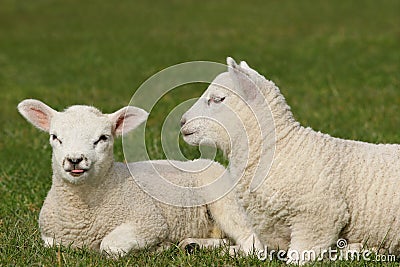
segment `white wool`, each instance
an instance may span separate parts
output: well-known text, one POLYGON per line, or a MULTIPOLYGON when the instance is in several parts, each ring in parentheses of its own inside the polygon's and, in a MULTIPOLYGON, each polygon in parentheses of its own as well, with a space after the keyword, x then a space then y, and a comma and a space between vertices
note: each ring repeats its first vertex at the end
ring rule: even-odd
POLYGON ((230 158, 229 170, 233 179, 237 179, 244 173, 236 188, 237 197, 253 223, 253 227, 263 243, 270 248, 289 249, 299 251, 313 250, 317 253, 334 245, 339 238, 345 238, 349 243, 362 243, 370 247, 380 247, 392 253, 400 253, 400 191, 400 146, 396 144, 390 145, 381 144, 377 145, 363 142, 339 139, 301 126, 294 118, 284 98, 273 82, 267 80, 244 62, 238 65, 228 57, 228 72, 219 75, 202 96, 183 116, 182 122, 186 122, 181 129, 186 142, 196 145, 203 140, 210 140, 223 149, 230 158), (263 182, 255 192, 250 192, 250 184, 258 167, 269 171, 263 182), (271 166, 258 166, 260 159, 266 153, 274 153, 271 166), (229 112, 232 112, 241 119, 242 126, 229 119, 229 112), (209 103, 214 95, 225 98, 222 103, 209 103), (247 136, 236 130, 245 127, 247 136), (226 134, 222 125, 233 130, 226 134), (258 115, 258 122, 249 107, 258 115), (229 87, 231 91, 220 86, 229 87), (269 107, 263 105, 265 101, 269 107))
MULTIPOLYGON (((162 176, 183 186, 193 186, 202 185, 226 171, 220 164, 202 160, 175 163, 188 169, 211 165, 202 172, 185 172, 173 167, 168 161, 151 161, 130 163, 129 170, 127 164, 113 161, 113 142, 115 137, 132 130, 146 120, 147 112, 135 107, 125 107, 111 114, 103 114, 95 108, 86 106, 73 106, 59 113, 38 100, 24 100, 18 106, 19 111, 27 120, 40 129, 50 133, 50 142, 53 148, 52 163, 53 174, 51 188, 45 200, 39 216, 39 225, 42 237, 46 245, 62 244, 77 247, 87 246, 94 249, 105 251, 112 255, 123 255, 132 250, 159 246, 191 237, 197 238, 221 237, 221 230, 241 246, 247 252, 251 252, 253 243, 248 241, 249 237, 256 237, 246 219, 244 211, 236 202, 235 198, 230 194, 220 200, 210 204, 191 208, 181 208, 160 203, 142 190, 135 182, 135 178, 146 179, 151 175, 157 175, 153 168, 157 169, 162 176), (234 215, 227 222, 224 208, 234 215)), ((262 245, 258 242, 258 248, 262 245)))

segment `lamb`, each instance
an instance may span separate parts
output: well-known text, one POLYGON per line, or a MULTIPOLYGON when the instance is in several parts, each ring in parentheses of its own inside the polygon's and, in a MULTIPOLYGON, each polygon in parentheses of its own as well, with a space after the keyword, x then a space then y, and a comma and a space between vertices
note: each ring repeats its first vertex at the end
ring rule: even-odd
POLYGON ((223 150, 230 160, 229 169, 232 179, 239 180, 236 189, 239 203, 243 206, 253 223, 253 227, 263 243, 271 249, 282 249, 287 250, 288 263, 304 263, 310 260, 314 260, 342 238, 353 248, 364 246, 368 248, 382 248, 385 253, 400 253, 400 193, 400 144, 376 144, 335 138, 302 126, 295 120, 284 98, 276 85, 249 67, 246 62, 236 63, 233 59, 227 58, 228 71, 217 76, 198 101, 183 115, 181 132, 185 141, 192 145, 197 145, 201 142, 214 143, 223 150), (316 253, 307 255, 308 250, 316 253))
POLYGON ((225 168, 218 164, 205 160, 182 162, 174 162, 178 165, 195 170, 206 167, 203 172, 184 172, 174 167, 166 160, 136 162, 128 164, 113 161, 113 139, 134 129, 147 119, 147 112, 139 108, 127 106, 111 114, 103 114, 94 107, 80 105, 72 106, 62 112, 58 112, 40 101, 29 99, 21 102, 18 106, 18 110, 28 121, 41 130, 50 133, 50 143, 52 147, 52 184, 39 215, 39 226, 42 238, 46 246, 59 245, 71 245, 75 247, 87 247, 104 252, 113 257, 122 256, 131 251, 147 247, 162 248, 169 243, 192 237, 203 238, 221 237, 221 231, 231 238, 247 253, 252 253, 254 247, 263 248, 246 219, 244 211, 240 207, 231 193, 213 203, 195 207, 178 207, 161 203, 144 192, 135 181, 135 178, 148 179, 159 173, 170 181, 187 186, 194 186, 208 182, 213 178, 223 175, 225 168))

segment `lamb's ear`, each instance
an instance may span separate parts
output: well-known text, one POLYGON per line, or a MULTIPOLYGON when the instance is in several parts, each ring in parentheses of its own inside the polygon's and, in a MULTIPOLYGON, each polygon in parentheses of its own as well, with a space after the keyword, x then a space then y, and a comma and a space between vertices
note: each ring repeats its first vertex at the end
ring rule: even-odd
POLYGON ((239 92, 245 99, 250 100, 254 99, 258 93, 258 89, 256 86, 255 82, 252 77, 255 71, 250 68, 245 61, 242 61, 239 66, 231 57, 227 58, 228 71, 234 83, 237 90, 241 90, 239 92))
POLYGON ((244 69, 251 70, 251 69, 248 64, 244 61, 241 61, 240 63, 240 67, 242 67, 244 69))
POLYGON ((38 100, 30 99, 26 99, 19 103, 17 108, 21 115, 26 118, 29 122, 39 129, 45 131, 49 133, 51 120, 57 112, 42 102, 38 100))
POLYGON ((144 110, 136 107, 131 106, 127 106, 113 113, 108 115, 110 119, 113 124, 113 133, 117 136, 123 135, 136 128, 146 120, 149 114, 144 110))

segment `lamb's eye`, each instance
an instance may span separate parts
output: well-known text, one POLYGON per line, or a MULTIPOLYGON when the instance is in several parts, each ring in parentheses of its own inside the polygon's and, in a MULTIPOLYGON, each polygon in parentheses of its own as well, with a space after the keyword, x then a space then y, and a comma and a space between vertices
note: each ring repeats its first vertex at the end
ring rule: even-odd
POLYGON ((213 96, 208 100, 208 104, 212 103, 216 103, 217 104, 223 102, 225 99, 225 97, 221 97, 213 96))
POLYGON ((101 135, 98 140, 94 142, 94 145, 96 145, 101 142, 104 142, 108 140, 108 136, 106 135, 101 135))
POLYGON ((56 136, 58 135, 53 134, 49 135, 51 136, 51 140, 56 141, 57 141, 61 144, 62 144, 61 140, 56 136))

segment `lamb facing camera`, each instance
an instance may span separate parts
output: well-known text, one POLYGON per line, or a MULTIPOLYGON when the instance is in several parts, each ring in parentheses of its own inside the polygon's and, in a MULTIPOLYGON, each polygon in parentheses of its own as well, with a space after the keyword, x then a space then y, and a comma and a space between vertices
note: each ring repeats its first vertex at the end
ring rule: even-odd
POLYGON ((223 150, 230 160, 229 170, 233 179, 239 180, 236 189, 239 203, 244 207, 253 224, 253 227, 263 243, 271 249, 280 249, 289 250, 288 255, 296 255, 287 262, 303 263, 309 260, 314 260, 318 254, 335 244, 339 238, 344 238, 353 249, 357 244, 381 248, 390 253, 400 253, 400 193, 400 144, 373 144, 336 138, 301 126, 294 118, 284 98, 275 84, 267 80, 243 62, 238 65, 233 59, 227 58, 228 71, 219 75, 199 99, 183 116, 181 131, 186 142, 196 146, 203 140, 212 141, 223 150), (304 259, 305 251, 315 251, 311 257, 304 259))
POLYGON ((167 244, 187 238, 219 238, 221 231, 234 240, 245 253, 252 253, 254 247, 263 248, 248 223, 244 211, 236 202, 236 198, 231 193, 213 203, 207 205, 186 208, 167 205, 156 200, 142 190, 136 183, 134 178, 151 179, 150 175, 159 175, 179 185, 194 186, 201 185, 223 174, 226 170, 220 165, 206 160, 202 160, 174 163, 189 169, 200 169, 206 167, 203 172, 185 172, 173 166, 167 161, 149 161, 130 163, 128 168, 127 164, 114 162, 113 153, 114 138, 134 129, 146 120, 147 112, 139 108, 128 106, 110 114, 102 114, 97 108, 86 106, 72 106, 62 112, 56 111, 40 101, 29 99, 21 102, 18 106, 19 112, 31 123, 38 128, 50 134, 50 143, 53 149, 52 158, 52 186, 45 200, 39 216, 39 226, 42 238, 47 246, 58 245, 71 245, 75 247, 87 247, 105 252, 112 256, 122 256, 131 251, 147 247, 163 247, 167 244))

